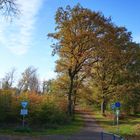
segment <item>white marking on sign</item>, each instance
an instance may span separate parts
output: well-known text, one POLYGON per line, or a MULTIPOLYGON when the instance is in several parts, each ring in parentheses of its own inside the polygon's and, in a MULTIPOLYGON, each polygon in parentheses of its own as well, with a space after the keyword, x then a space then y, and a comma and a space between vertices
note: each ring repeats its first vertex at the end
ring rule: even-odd
POLYGON ((23 115, 27 115, 28 114, 28 110, 26 109, 21 109, 20 114, 23 115))
POLYGON ((28 103, 27 101, 22 101, 21 104, 23 108, 27 108, 25 107, 29 104, 28 103))
POLYGON ((116 110, 116 115, 119 116, 120 112, 120 110, 116 110))

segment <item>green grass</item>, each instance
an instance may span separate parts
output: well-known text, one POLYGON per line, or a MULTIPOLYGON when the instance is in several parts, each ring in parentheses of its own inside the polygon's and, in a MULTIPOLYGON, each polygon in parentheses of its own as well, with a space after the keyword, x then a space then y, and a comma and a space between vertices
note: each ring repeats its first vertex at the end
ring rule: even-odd
POLYGON ((139 135, 140 137, 140 116, 129 116, 125 118, 125 116, 123 119, 119 120, 119 130, 118 132, 118 127, 115 125, 113 125, 113 119, 111 118, 102 116, 98 111, 96 112, 94 112, 94 118, 96 118, 97 122, 108 132, 118 134, 121 136, 135 136, 139 135))
POLYGON ((82 116, 76 115, 75 118, 76 119, 69 124, 56 127, 58 128, 52 129, 45 129, 37 130, 33 130, 30 132, 15 132, 13 128, 5 129, 1 129, 0 127, 0 134, 11 135, 24 135, 35 136, 46 135, 57 134, 61 134, 66 135, 75 133, 79 131, 80 131, 81 127, 82 128, 84 123, 82 118, 80 117, 82 116))

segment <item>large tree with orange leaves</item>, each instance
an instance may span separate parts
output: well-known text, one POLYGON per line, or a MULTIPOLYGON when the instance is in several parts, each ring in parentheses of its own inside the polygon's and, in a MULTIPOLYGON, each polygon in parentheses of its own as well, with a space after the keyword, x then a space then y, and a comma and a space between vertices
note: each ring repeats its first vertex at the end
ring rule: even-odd
POLYGON ((65 73, 67 74, 69 78, 68 105, 68 111, 69 115, 73 115, 73 101, 74 89, 75 81, 77 81, 77 77, 81 77, 81 73, 85 72, 85 70, 89 72, 94 63, 95 63, 100 60, 96 52, 96 48, 100 45, 101 38, 102 38, 107 34, 109 29, 114 27, 112 23, 111 23, 109 18, 105 18, 102 14, 98 12, 94 12, 88 9, 84 8, 77 4, 74 8, 70 8, 70 6, 67 6, 66 9, 60 8, 57 10, 55 19, 56 21, 56 31, 57 32, 48 34, 48 36, 53 38, 57 40, 57 42, 51 46, 54 48, 53 54, 57 53, 59 55, 59 59, 57 60, 56 71, 60 73, 61 74, 65 73))

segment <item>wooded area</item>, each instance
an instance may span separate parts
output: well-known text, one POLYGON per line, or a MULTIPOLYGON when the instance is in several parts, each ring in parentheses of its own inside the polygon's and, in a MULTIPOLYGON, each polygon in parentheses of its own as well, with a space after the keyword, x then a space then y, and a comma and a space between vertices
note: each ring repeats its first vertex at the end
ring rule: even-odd
MULTIPOLYGON (((110 105, 116 101, 120 101, 122 105, 121 111, 126 114, 133 114, 140 113, 140 45, 134 42, 130 32, 128 32, 126 28, 118 26, 111 22, 111 18, 106 18, 102 13, 91 11, 90 9, 84 8, 79 4, 72 8, 68 6, 65 8, 58 8, 55 17, 56 25, 54 33, 49 33, 48 37, 55 39, 54 44, 52 44, 53 50, 52 54, 60 56, 56 62, 56 71, 58 74, 56 79, 40 82, 37 72, 37 69, 33 67, 28 67, 21 75, 21 77, 15 85, 15 69, 13 69, 4 76, 1 82, 0 97, 0 122, 21 122, 21 117, 19 113, 21 108, 20 102, 24 100, 29 102, 29 110, 28 123, 32 124, 45 124, 49 119, 49 123, 47 125, 68 123, 73 116, 76 105, 90 105, 95 108, 100 109, 102 114, 105 115, 105 111, 110 109, 110 105)), ((0 4, 0 10, 2 5, 0 4)))

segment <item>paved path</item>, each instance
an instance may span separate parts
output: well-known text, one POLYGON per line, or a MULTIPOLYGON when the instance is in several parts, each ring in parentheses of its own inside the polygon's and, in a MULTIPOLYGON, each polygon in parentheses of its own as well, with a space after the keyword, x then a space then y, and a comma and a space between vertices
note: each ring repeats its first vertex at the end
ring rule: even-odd
MULTIPOLYGON (((101 133, 103 130, 96 122, 94 118, 93 119, 89 112, 85 112, 80 115, 82 115, 85 122, 84 126, 81 130, 80 132, 70 135, 66 136, 62 135, 54 135, 40 136, 36 137, 22 136, 18 137, 20 136, 0 136, 0 140, 101 140, 101 133)), ((114 140, 111 138, 113 137, 107 136, 103 139, 106 140, 114 140)))

